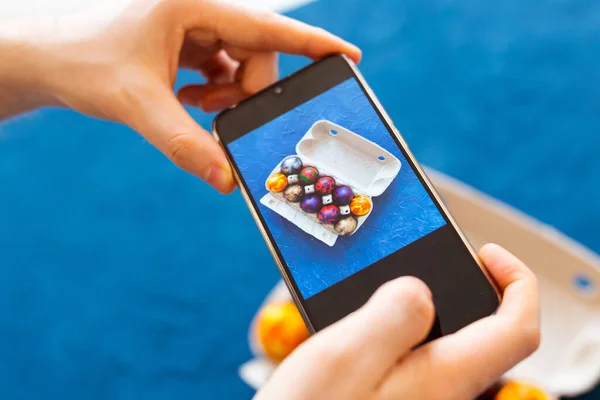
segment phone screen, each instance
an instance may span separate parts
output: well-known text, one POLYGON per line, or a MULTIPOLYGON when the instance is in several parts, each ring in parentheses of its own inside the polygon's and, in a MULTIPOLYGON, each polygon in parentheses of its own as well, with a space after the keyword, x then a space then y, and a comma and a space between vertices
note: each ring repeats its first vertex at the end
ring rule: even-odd
POLYGON ((273 247, 314 330, 322 329, 363 305, 381 284, 398 276, 411 275, 424 280, 432 290, 437 312, 437 321, 432 336, 451 333, 476 320, 494 312, 498 304, 497 295, 458 233, 450 222, 403 147, 347 61, 340 57, 332 57, 311 66, 283 81, 277 89, 263 92, 220 116, 216 123, 216 129, 232 161, 251 204, 273 247))

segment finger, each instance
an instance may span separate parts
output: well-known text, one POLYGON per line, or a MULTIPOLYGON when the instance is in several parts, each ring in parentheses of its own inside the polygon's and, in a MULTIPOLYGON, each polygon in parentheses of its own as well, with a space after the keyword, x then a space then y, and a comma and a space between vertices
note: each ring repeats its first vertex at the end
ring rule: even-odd
POLYGON ((180 58, 180 67, 199 71, 206 79, 208 83, 216 84, 223 83, 229 83, 234 81, 235 75, 240 63, 231 59, 224 50, 219 50, 212 54, 208 53, 198 46, 185 44, 180 58))
POLYGON ((277 53, 262 53, 252 52, 234 47, 227 47, 227 52, 231 57, 231 62, 241 62, 236 79, 239 83, 216 85, 195 85, 184 87, 179 91, 178 98, 185 104, 199 107, 206 112, 214 112, 222 110, 237 103, 247 96, 257 92, 277 81, 278 75, 277 53))
POLYGON ((235 75, 240 63, 231 59, 224 50, 222 50, 214 55, 205 59, 202 63, 198 65, 198 68, 202 74, 206 77, 208 83, 215 84, 219 84, 230 83, 234 81, 235 75))
POLYGON ((361 56, 360 50, 355 46, 326 31, 269 11, 254 10, 220 1, 203 2, 202 12, 198 12, 198 1, 190 0, 185 17, 187 22, 188 29, 209 28, 223 41, 249 50, 261 52, 280 52, 298 55, 304 55, 313 59, 318 59, 332 53, 343 53, 348 55, 353 61, 359 63, 361 56))
POLYGON ((155 85, 148 84, 144 96, 139 96, 129 109, 124 110, 122 121, 126 123, 141 134, 151 143, 165 154, 179 167, 201 178, 221 192, 228 193, 234 189, 235 185, 231 169, 224 152, 212 136, 195 122, 185 110, 169 88, 159 84, 155 85))
POLYGON ((534 323, 539 319, 539 302, 536 276, 519 259, 498 245, 492 244, 487 244, 480 249, 479 256, 494 279, 503 295, 503 300, 497 314, 511 318, 521 319, 530 318, 535 316, 534 323))
POLYGON ((522 262, 498 245, 487 245, 480 251, 480 256, 503 293, 503 301, 497 314, 478 321, 454 334, 443 337, 420 348, 404 359, 384 381, 380 389, 384 399, 417 397, 425 399, 442 398, 473 398, 497 380, 500 376, 534 351, 539 343, 539 304, 537 283, 534 275, 522 262))
POLYGON ((201 108, 204 112, 217 112, 236 104, 246 96, 239 83, 224 84, 214 85, 210 84, 204 85, 191 85, 181 88, 177 96, 182 103, 192 106, 201 108))
POLYGON ((322 353, 320 360, 325 363, 329 362, 334 369, 347 365, 352 365, 352 369, 356 375, 368 374, 375 384, 393 365, 426 337, 433 323, 434 309, 430 291, 424 283, 413 277, 404 277, 384 284, 362 308, 349 316, 315 335, 311 340, 313 348, 322 353))
POLYGON ((233 59, 241 63, 238 73, 237 80, 239 80, 243 91, 248 95, 253 94, 259 91, 277 81, 278 77, 278 56, 276 52, 254 52, 239 48, 235 46, 225 45, 224 48, 229 56, 233 59))

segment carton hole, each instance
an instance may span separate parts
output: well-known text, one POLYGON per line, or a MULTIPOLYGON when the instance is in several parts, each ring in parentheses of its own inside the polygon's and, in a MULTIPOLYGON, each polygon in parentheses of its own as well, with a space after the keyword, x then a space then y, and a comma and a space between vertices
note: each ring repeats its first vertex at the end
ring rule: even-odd
POLYGON ((387 159, 383 156, 379 156, 378 159, 378 160, 382 162, 386 160, 387 159))
POLYGON ((331 135, 336 136, 338 133, 336 130, 332 129, 329 130, 331 131, 329 131, 331 135))
POLYGON ((578 274, 573 277, 573 285, 576 291, 582 294, 589 295, 595 293, 596 289, 595 285, 592 279, 588 276, 584 274, 578 274))

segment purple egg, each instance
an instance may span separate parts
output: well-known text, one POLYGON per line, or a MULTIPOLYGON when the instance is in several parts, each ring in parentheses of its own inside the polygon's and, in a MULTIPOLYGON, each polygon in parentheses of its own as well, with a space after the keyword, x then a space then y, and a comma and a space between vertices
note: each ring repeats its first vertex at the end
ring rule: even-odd
POLYGON ((339 186, 333 191, 334 202, 339 206, 349 205, 352 200, 354 196, 353 190, 348 186, 339 186))
POLYGON ((302 200, 301 205, 302 210, 307 213, 315 213, 319 211, 322 205, 321 197, 317 195, 313 194, 314 195, 308 195, 302 200))

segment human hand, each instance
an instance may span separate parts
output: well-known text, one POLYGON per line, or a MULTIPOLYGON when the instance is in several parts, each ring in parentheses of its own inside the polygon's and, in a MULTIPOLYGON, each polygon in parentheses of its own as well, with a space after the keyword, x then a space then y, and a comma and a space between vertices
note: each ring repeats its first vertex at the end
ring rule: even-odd
POLYGON ((474 398, 497 380, 501 375, 537 349, 540 340, 538 291, 536 277, 522 262, 497 245, 485 245, 478 254, 503 293, 502 303, 496 314, 475 322, 454 334, 443 337, 413 350, 427 335, 434 320, 434 309, 429 289, 416 278, 404 277, 383 285, 363 308, 315 335, 299 347, 284 361, 257 395, 255 400, 288 399, 370 399, 469 400, 474 398))
MULTIPOLYGON (((223 193, 231 192, 235 185, 229 164, 223 151, 211 135, 197 124, 184 109, 181 102, 200 107, 208 113, 221 110, 256 92, 277 80, 277 53, 281 52, 307 56, 315 60, 331 53, 345 53, 357 63, 361 57, 360 50, 329 33, 274 13, 253 11, 230 5, 221 0, 135 0, 125 8, 104 7, 86 14, 73 15, 14 28, 26 33, 19 37, 25 60, 10 80, 24 82, 19 92, 29 91, 32 99, 44 99, 44 105, 58 105, 72 108, 86 114, 127 124, 140 133, 180 167, 202 178, 223 193), (198 70, 206 79, 206 84, 185 86, 175 97, 173 90, 178 67, 198 70)), ((7 97, 14 98, 12 91, 7 97)))

